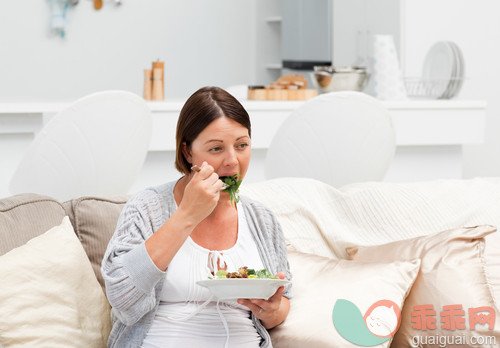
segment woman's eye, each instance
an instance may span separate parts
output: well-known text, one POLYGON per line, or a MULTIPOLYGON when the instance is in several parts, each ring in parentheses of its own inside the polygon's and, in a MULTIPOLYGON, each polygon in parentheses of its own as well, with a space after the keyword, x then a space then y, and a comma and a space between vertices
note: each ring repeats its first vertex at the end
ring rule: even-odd
POLYGON ((212 147, 214 148, 210 148, 209 151, 212 152, 217 152, 222 150, 222 147, 212 147))
POLYGON ((238 144, 236 147, 239 149, 243 149, 247 147, 248 146, 250 145, 246 143, 240 143, 242 144, 238 144))

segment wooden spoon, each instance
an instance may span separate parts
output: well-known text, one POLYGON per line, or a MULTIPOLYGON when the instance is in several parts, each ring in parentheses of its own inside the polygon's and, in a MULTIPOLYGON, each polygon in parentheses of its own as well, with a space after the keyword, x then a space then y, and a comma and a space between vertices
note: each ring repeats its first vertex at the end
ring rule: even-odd
POLYGON ((94 0, 94 6, 95 10, 99 10, 101 9, 103 5, 103 1, 101 0, 94 0))

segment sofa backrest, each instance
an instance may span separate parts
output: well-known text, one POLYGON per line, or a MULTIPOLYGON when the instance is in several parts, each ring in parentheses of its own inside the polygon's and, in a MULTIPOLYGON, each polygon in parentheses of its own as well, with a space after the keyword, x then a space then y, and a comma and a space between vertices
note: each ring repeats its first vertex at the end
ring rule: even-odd
POLYGON ((82 197, 62 203, 48 196, 30 193, 26 193, 0 199, 0 256, 15 248, 23 245, 31 239, 44 233, 53 227, 60 225, 65 215, 69 217, 75 232, 86 252, 92 265, 95 274, 101 286, 105 287, 100 270, 101 262, 109 240, 114 232, 119 215, 129 197, 130 196, 120 196, 107 198, 91 197, 82 197))
POLYGON ((65 211, 61 203, 50 197, 37 194, 27 194, 29 193, 11 196, 0 200, 0 255, 3 255, 12 249, 23 245, 31 239, 42 234, 51 228, 61 223, 65 215, 65 211))
POLYGON ((486 224, 500 226, 500 178, 478 178, 466 180, 439 180, 409 183, 368 182, 350 184, 337 189, 317 180, 301 178, 280 178, 257 183, 242 184, 240 188, 241 193, 261 202, 271 209, 277 216, 281 224, 288 243, 296 250, 333 258, 347 258, 345 247, 360 245, 376 245, 435 233, 459 227, 481 225, 486 224))

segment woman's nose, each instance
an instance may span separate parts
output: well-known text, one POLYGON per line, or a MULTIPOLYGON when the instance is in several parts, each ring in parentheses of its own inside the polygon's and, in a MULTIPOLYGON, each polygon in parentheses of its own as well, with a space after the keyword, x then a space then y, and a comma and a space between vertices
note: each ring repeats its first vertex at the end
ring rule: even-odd
POLYGON ((232 149, 228 151, 227 150, 226 155, 224 161, 224 165, 229 166, 233 166, 237 164, 238 162, 238 160, 235 151, 232 149))

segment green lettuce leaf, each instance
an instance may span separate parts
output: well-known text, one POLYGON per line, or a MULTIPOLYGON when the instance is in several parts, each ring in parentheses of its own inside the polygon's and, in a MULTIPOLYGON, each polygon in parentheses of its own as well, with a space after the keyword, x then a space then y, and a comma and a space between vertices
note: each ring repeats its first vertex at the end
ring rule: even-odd
POLYGON ((239 202, 239 187, 242 181, 237 179, 240 175, 236 174, 232 176, 226 176, 220 177, 220 180, 222 180, 224 184, 229 185, 222 191, 228 192, 230 196, 231 203, 235 204, 239 202))

